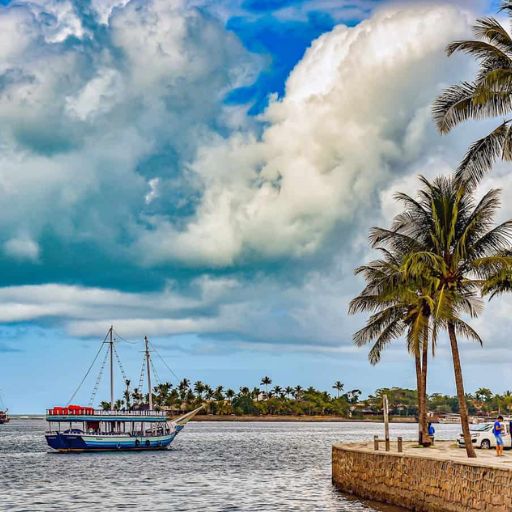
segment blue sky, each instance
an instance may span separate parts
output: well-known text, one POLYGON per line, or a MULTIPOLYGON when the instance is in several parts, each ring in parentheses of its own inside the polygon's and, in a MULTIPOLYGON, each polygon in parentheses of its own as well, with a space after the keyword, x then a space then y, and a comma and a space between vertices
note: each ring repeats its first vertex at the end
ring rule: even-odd
MULTIPOLYGON (((161 0, 4 2, 0 9, 0 200, 4 206, 0 226, 0 362, 0 391, 13 412, 36 412, 66 401, 81 378, 111 322, 130 341, 149 335, 178 376, 226 386, 258 385, 262 375, 270 375, 276 384, 313 385, 328 390, 336 379, 367 392, 386 385, 414 386, 413 367, 399 344, 378 368, 369 367, 365 352, 353 349, 350 337, 364 319, 346 317, 346 303, 361 285, 352 275, 352 268, 370 255, 364 238, 373 222, 387 223, 393 214, 392 190, 414 187, 414 175, 452 168, 477 128, 462 129, 445 141, 432 128, 428 107, 437 90, 471 72, 471 63, 465 59, 447 60, 442 51, 447 41, 467 34, 472 17, 496 7, 486 2, 463 3, 468 10, 461 15, 460 2, 405 2, 325 0, 246 0, 165 2, 161 0)), ((465 352, 469 388, 485 384, 505 389, 509 371, 498 363, 504 341, 498 327, 481 326, 494 343, 487 352, 483 379, 480 353, 472 346, 465 352)), ((451 373, 443 349, 433 366, 432 390, 453 392, 451 373)), ((137 380, 140 354, 134 345, 118 344, 132 379, 137 380)), ((94 382, 87 382, 79 399, 86 402, 94 382)), ((505 314, 501 309, 492 326, 499 326, 505 314)), ((163 366, 158 369, 162 379, 169 378, 163 366)))

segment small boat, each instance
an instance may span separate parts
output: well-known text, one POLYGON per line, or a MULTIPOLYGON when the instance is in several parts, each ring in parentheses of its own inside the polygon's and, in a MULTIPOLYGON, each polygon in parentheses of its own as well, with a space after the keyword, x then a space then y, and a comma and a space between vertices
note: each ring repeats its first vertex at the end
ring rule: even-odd
POLYGON ((6 409, 2 399, 2 397, 0 394, 0 425, 8 423, 10 419, 8 415, 8 409, 6 409))
POLYGON ((447 414, 443 417, 439 417, 439 423, 442 424, 459 424, 461 423, 461 419, 459 414, 453 414, 449 413, 451 414, 447 414))
POLYGON ((147 336, 145 340, 145 355, 147 368, 148 406, 129 410, 114 410, 114 381, 113 374, 115 349, 112 326, 107 335, 109 340, 102 343, 109 343, 111 400, 109 410, 98 410, 90 406, 70 405, 63 407, 54 407, 47 410, 46 417, 49 427, 45 435, 48 446, 60 452, 132 451, 166 450, 184 426, 203 408, 201 407, 169 422, 166 411, 153 410, 151 379, 151 359, 147 336))
POLYGON ((10 420, 9 416, 8 415, 8 411, 6 410, 0 410, 0 425, 8 423, 10 420))

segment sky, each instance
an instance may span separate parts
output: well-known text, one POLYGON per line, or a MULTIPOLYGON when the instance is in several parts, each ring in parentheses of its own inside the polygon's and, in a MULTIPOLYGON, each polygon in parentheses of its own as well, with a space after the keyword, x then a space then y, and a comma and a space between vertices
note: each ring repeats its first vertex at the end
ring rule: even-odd
MULTIPOLYGON (((435 95, 446 86, 472 76, 475 64, 467 57, 445 57, 444 48, 452 40, 468 36, 474 17, 496 11, 496 1, 272 0, 60 0, 4 1, 0 2, 0 394, 13 413, 33 413, 67 402, 85 373, 111 323, 120 335, 118 349, 126 374, 138 383, 143 336, 148 335, 166 363, 154 358, 161 381, 185 377, 227 387, 256 386, 268 374, 275 384, 313 386, 328 390, 337 379, 367 394, 381 386, 415 386, 413 362, 400 341, 388 350, 379 366, 368 365, 366 349, 354 349, 351 338, 365 318, 347 316, 347 304, 363 285, 352 269, 373 256, 366 241, 371 225, 388 225, 396 211, 394 191, 415 192, 418 174, 433 176, 453 170, 469 143, 492 126, 484 123, 466 125, 443 137, 433 127, 430 110, 435 95)), ((510 298, 495 300, 475 323, 485 342, 484 348, 462 341, 463 362, 468 391, 484 386, 500 391, 512 388, 508 341, 510 298)), ((446 341, 442 339, 431 370, 430 392, 455 392, 446 341)), ((500 186, 505 197, 512 191, 512 180, 505 166, 498 166, 481 187, 500 186)), ((99 370, 97 364, 74 399, 87 404, 99 370)), ((105 378, 98 388, 98 399, 108 398, 105 378)), ((505 201, 501 217, 512 216, 512 206, 505 201)), ((118 390, 122 372, 116 370, 118 390)))

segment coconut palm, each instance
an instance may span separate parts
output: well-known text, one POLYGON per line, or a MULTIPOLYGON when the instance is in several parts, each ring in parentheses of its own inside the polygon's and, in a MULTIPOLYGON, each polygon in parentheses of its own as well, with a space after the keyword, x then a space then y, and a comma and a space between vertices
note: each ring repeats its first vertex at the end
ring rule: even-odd
POLYGON ((250 389, 246 386, 242 386, 244 387, 240 387, 240 391, 239 394, 242 395, 246 396, 250 394, 250 389))
POLYGON ((270 377, 266 376, 264 376, 261 380, 260 385, 264 385, 265 387, 265 393, 268 394, 268 386, 272 384, 272 381, 270 377))
POLYGON ((286 386, 285 389, 286 396, 291 397, 292 397, 294 392, 294 388, 290 386, 286 386))
MULTIPOLYGON (((357 346, 374 343, 368 355, 372 365, 376 364, 380 361, 383 349, 391 342, 399 339, 406 333, 408 351, 414 356, 416 373, 419 417, 419 443, 426 446, 430 444, 427 428, 426 416, 426 390, 428 363, 429 326, 431 319, 432 308, 431 287, 424 278, 405 278, 402 268, 407 252, 400 248, 394 248, 394 253, 384 247, 377 247, 382 254, 382 258, 356 269, 355 273, 364 275, 366 285, 361 294, 353 299, 349 306, 349 313, 372 312, 364 328, 355 333, 354 341, 357 346)), ((384 232, 395 233, 395 228, 391 231, 374 228, 371 236, 384 232)), ((394 225, 402 220, 398 216, 394 225)), ((378 245, 374 240, 373 246, 378 245)))
POLYGON ((344 388, 344 384, 340 381, 336 381, 332 387, 332 388, 336 390, 337 394, 337 398, 339 398, 340 394, 343 390, 344 388))
POLYGON ((397 198, 405 205, 405 212, 397 217, 394 230, 375 230, 372 236, 374 243, 384 244, 394 250, 399 250, 409 253, 403 266, 406 278, 430 280, 435 287, 435 293, 431 299, 435 307, 432 311, 435 320, 431 337, 435 342, 439 328, 444 328, 448 333, 451 348, 457 394, 466 449, 469 457, 476 457, 471 441, 459 350, 458 337, 462 336, 483 343, 478 334, 463 320, 463 316, 475 318, 482 310, 482 303, 477 294, 485 286, 486 280, 497 267, 509 271, 512 267, 512 260, 502 254, 510 247, 512 239, 512 220, 493 227, 493 220, 500 203, 498 190, 489 190, 477 204, 474 198, 474 188, 466 186, 455 177, 451 178, 439 177, 432 182, 420 177, 422 185, 418 201, 401 193, 397 198))
POLYGON ((220 385, 216 387, 213 394, 213 398, 217 401, 221 401, 224 400, 224 387, 221 385, 220 385))
POLYGON ((261 392, 260 388, 256 387, 254 387, 251 392, 251 397, 257 401, 259 401, 259 398, 261 394, 261 392))
MULTIPOLYGON (((475 40, 454 41, 447 48, 448 55, 458 52, 467 53, 479 61, 479 69, 473 82, 464 82, 452 86, 442 92, 435 102, 433 108, 434 119, 440 132, 447 133, 458 124, 469 119, 479 119, 493 117, 504 117, 512 115, 512 39, 508 31, 495 18, 487 17, 476 20, 473 28, 475 40)), ((471 145, 457 171, 457 176, 474 185, 488 172, 497 159, 512 161, 512 118, 508 117, 492 132, 471 145)), ((512 16, 512 0, 502 1, 502 9, 512 16)))
POLYGON ((201 401, 202 398, 202 394, 205 390, 205 386, 202 381, 196 381, 194 384, 194 390, 197 396, 201 401))
POLYGON ((123 394, 125 404, 127 409, 130 410, 131 408, 131 395, 130 388, 131 382, 129 379, 125 379, 125 390, 123 394))

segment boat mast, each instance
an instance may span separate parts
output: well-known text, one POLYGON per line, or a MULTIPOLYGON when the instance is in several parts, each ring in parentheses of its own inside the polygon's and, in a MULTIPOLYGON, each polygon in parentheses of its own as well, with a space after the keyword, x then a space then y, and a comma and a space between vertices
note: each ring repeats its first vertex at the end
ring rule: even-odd
POLYGON ((149 406, 149 410, 153 410, 152 389, 151 383, 150 360, 149 341, 146 335, 145 338, 145 352, 147 369, 148 387, 149 406))
POLYGON ((110 410, 114 410, 114 366, 113 333, 113 326, 110 327, 109 333, 110 355, 110 391, 111 397, 110 406, 110 410))

